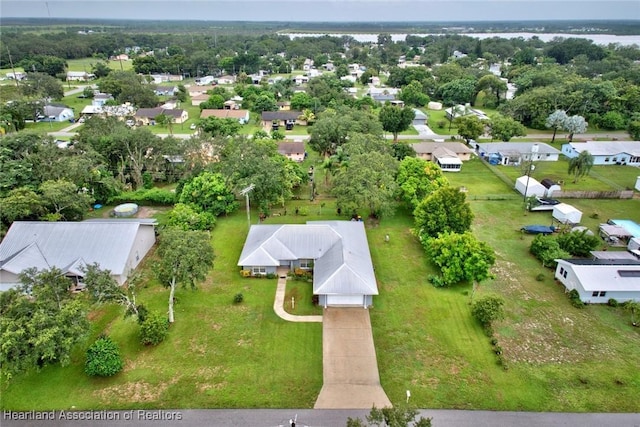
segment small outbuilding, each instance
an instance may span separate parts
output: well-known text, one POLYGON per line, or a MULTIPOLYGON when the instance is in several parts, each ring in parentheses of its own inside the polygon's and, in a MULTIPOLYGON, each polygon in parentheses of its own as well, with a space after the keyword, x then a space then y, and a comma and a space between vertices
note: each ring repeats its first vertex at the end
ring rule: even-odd
POLYGON ((439 102, 432 101, 427 104, 427 108, 431 110, 442 110, 443 105, 439 102))
POLYGON ((548 178, 546 178, 541 181, 541 183, 546 189, 546 197, 552 197, 554 192, 559 191, 561 191, 561 187, 558 183, 548 178))
POLYGON ((516 179, 515 188, 519 193, 528 197, 532 196, 545 197, 546 191, 548 189, 535 179, 529 176, 524 175, 516 179))
POLYGON ((552 215, 554 219, 564 224, 579 224, 582 216, 582 212, 574 207, 570 205, 563 203, 554 206, 552 215))

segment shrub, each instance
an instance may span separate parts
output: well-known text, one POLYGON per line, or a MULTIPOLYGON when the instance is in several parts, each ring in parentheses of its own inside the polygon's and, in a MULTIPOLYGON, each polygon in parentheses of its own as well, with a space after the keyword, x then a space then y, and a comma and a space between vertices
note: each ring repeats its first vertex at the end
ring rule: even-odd
POLYGON ((112 341, 110 337, 102 334, 86 351, 85 374, 92 376, 100 376, 105 377, 115 375, 123 369, 124 364, 117 344, 112 341))
POLYGON ((309 208, 305 206, 298 208, 298 214, 302 216, 308 216, 309 214, 309 208))
POLYGON ((569 292, 569 298, 571 303, 574 307, 579 308, 581 309, 585 307, 585 304, 581 301, 580 296, 577 290, 574 289, 569 292))
POLYGON ((543 276, 545 275, 541 273, 536 276, 536 281, 542 282, 543 281, 544 281, 545 276, 543 276))
POLYGON ((588 230, 584 230, 582 231, 574 231, 562 234, 557 238, 558 246, 563 250, 574 256, 583 257, 588 257, 591 251, 595 249, 599 246, 601 241, 600 238, 592 234, 587 234, 588 230))
POLYGON ((490 341, 493 346, 497 345, 498 341, 497 338, 493 337, 490 341))
POLYGON ((316 294, 312 295, 312 304, 315 306, 319 305, 319 295, 314 295, 316 294))
POLYGON ((491 325, 492 321, 498 320, 504 317, 504 313, 503 309, 504 301, 501 297, 495 296, 487 296, 478 300, 473 304, 472 311, 473 316, 475 317, 485 326, 491 325))
POLYGON ((141 343, 144 345, 156 345, 162 342, 168 334, 169 324, 168 319, 164 316, 156 312, 150 312, 145 320, 141 325, 141 343))
POLYGON ((212 213, 200 211, 200 208, 191 204, 177 203, 173 209, 167 214, 167 225, 180 228, 186 231, 189 230, 195 230, 206 231, 214 229, 216 218, 212 213))
POLYGON ((607 303, 609 306, 613 307, 617 307, 619 306, 619 302, 616 299, 610 298, 607 303))
POLYGON ((277 278, 277 274, 273 273, 267 273, 266 276, 267 279, 273 279, 277 278))
POLYGON ((244 298, 242 293, 237 293, 236 295, 235 293, 233 300, 235 304, 239 304, 243 302, 244 298))
POLYGON ((240 270, 240 273, 242 277, 250 277, 251 275, 251 270, 240 270))
POLYGON ((168 190, 156 188, 150 189, 141 189, 130 192, 124 192, 108 199, 108 204, 117 204, 130 202, 142 204, 155 205, 173 205, 175 202, 175 193, 168 190))
POLYGON ((441 276, 431 275, 428 278, 429 281, 433 286, 438 287, 444 287, 447 285, 446 284, 441 276))
POLYGON ((530 248, 530 251, 537 259, 541 261, 543 266, 546 267, 555 268, 557 264, 556 259, 569 258, 570 254, 560 248, 558 241, 553 236, 546 236, 539 234, 533 238, 530 248))

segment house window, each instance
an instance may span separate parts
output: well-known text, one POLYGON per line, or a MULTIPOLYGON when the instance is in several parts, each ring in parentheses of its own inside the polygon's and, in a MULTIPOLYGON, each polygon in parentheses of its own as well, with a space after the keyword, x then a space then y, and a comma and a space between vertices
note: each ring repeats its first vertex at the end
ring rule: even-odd
POLYGON ((605 297, 606 295, 606 291, 600 291, 599 296, 601 297, 605 297))
POLYGON ((300 268, 305 269, 311 269, 313 261, 310 259, 301 259, 300 262, 300 268))
POLYGON ((565 271, 563 267, 562 268, 561 266, 559 271, 560 275, 563 275, 564 271, 565 271))
POLYGON ((617 157, 613 157, 612 161, 615 162, 617 162, 617 157))
POLYGON ((567 276, 567 272, 566 269, 563 273, 563 278, 565 278, 566 280, 567 276))
POLYGON ((253 267, 252 269, 252 273, 255 275, 266 274, 266 267, 253 267))
POLYGON ((610 160, 610 158, 609 157, 605 157, 604 161, 607 162, 611 161, 610 160))
POLYGON ((599 293, 599 291, 593 291, 592 294, 593 297, 598 297, 599 293))

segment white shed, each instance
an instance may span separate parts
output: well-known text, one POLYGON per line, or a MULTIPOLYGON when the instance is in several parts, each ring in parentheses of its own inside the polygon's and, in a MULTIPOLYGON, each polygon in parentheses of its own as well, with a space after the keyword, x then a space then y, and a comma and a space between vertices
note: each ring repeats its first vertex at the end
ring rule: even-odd
POLYGON ((637 179, 635 186, 635 189, 638 191, 640 191, 640 176, 638 176, 637 179))
POLYGON ((554 206, 552 215, 554 219, 564 224, 579 224, 582 216, 582 212, 574 207, 570 205, 563 203, 554 206))
POLYGON ((442 103, 432 101, 428 103, 427 108, 431 110, 442 110, 442 103))
POLYGON ((535 196, 544 197, 546 193, 547 188, 535 179, 525 175, 516 179, 515 188, 519 193, 528 197, 531 196, 535 196))

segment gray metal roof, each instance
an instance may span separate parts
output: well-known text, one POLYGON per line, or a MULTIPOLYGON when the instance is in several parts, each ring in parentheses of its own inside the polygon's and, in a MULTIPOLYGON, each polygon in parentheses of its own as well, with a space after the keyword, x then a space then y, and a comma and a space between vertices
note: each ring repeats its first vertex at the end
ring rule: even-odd
POLYGON ((238 262, 238 266, 279 266, 280 262, 301 259, 314 259, 314 277, 313 290, 314 294, 354 294, 377 295, 378 290, 363 222, 349 221, 310 221, 306 224, 270 225, 253 225, 250 230, 238 262))
POLYGON ((589 141, 585 142, 572 142, 567 144, 577 152, 579 153, 586 150, 591 154, 595 156, 608 156, 622 154, 624 153, 635 156, 640 156, 640 141, 589 141))
POLYGON ((466 154, 475 152, 463 144, 458 142, 420 142, 417 143, 408 144, 413 147, 417 154, 431 154, 439 148, 441 147, 445 148, 449 150, 455 154, 466 154))
POLYGON ((118 275, 123 273, 139 227, 143 225, 153 226, 139 221, 104 220, 100 221, 72 222, 14 222, 0 244, 0 270, 10 271, 17 274, 26 268, 35 267, 41 269, 55 266, 64 271, 75 271, 83 264, 98 263, 102 269, 108 269, 114 274, 118 275))
POLYGON ((635 262, 631 260, 623 260, 619 259, 611 260, 600 259, 592 260, 584 260, 569 259, 565 260, 557 260, 558 264, 572 270, 585 291, 611 291, 640 292, 640 262, 635 262))
POLYGON ((537 144, 538 146, 538 154, 561 154, 561 152, 555 148, 545 143, 539 142, 499 142, 495 143, 479 143, 477 144, 480 150, 487 153, 509 153, 530 154, 533 146, 537 144))

